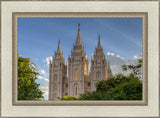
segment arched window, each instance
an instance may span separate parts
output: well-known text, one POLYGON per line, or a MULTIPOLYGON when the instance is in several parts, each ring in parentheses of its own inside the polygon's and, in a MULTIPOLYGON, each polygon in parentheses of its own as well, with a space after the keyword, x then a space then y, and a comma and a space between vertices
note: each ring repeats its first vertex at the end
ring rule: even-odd
POLYGON ((101 74, 98 70, 98 72, 96 72, 96 79, 100 79, 101 78, 101 74))
POLYGON ((57 74, 54 75, 54 80, 57 81, 57 74))
POLYGON ((78 85, 76 83, 74 86, 74 96, 78 96, 78 85))
POLYGON ((56 91, 57 89, 57 85, 55 83, 54 88, 56 91))
POLYGON ((75 69, 74 74, 75 81, 76 80, 78 80, 78 69, 75 69))

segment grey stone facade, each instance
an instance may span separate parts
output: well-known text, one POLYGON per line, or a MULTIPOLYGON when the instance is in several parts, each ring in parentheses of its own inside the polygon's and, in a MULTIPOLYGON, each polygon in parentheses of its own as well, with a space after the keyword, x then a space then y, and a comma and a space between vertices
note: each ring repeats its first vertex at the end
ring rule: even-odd
POLYGON ((87 92, 91 92, 95 90, 95 84, 96 84, 98 80, 106 80, 110 77, 112 77, 112 72, 108 63, 108 66, 106 61, 105 56, 103 52, 103 49, 100 42, 100 35, 98 41, 98 45, 96 49, 93 57, 91 60, 91 65, 90 72, 88 72, 88 59, 86 58, 86 54, 84 50, 84 48, 82 44, 80 30, 80 24, 78 24, 78 32, 76 42, 71 51, 71 55, 68 59, 68 69, 63 57, 63 53, 61 52, 60 41, 59 42, 57 50, 49 66, 49 100, 57 100, 57 96, 61 98, 66 95, 71 96, 75 96, 79 97, 79 95, 84 93, 87 92), (68 78, 67 75, 67 68, 68 70, 68 78))
POLYGON ((100 35, 98 38, 98 45, 96 49, 92 59, 91 60, 91 67, 90 71, 91 85, 91 92, 96 90, 95 85, 97 82, 98 81, 102 80, 106 80, 110 77, 112 77, 112 73, 109 65, 107 66, 107 62, 105 56, 103 52, 103 48, 102 48, 100 40, 100 35), (109 67, 109 71, 108 68, 106 67, 109 67))
POLYGON ((65 61, 63 57, 63 53, 61 52, 60 41, 59 42, 58 47, 56 52, 55 53, 54 57, 52 58, 52 62, 50 62, 49 67, 49 99, 51 100, 55 99, 56 101, 57 97, 63 98, 62 97, 68 94, 67 91, 68 86, 67 77, 67 65, 66 67, 65 61))

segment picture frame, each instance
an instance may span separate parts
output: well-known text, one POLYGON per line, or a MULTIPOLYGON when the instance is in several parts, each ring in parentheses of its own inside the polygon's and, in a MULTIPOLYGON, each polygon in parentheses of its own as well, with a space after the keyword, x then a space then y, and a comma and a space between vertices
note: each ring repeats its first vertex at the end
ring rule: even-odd
POLYGON ((93 1, 8 1, 2 1, 1 2, 1 117, 67 117, 131 117, 144 117, 159 118, 159 36, 159 20, 159 1, 93 1), (143 57, 144 61, 143 68, 143 77, 147 79, 143 80, 143 101, 69 101, 18 101, 17 98, 17 55, 17 17, 143 17, 143 57))

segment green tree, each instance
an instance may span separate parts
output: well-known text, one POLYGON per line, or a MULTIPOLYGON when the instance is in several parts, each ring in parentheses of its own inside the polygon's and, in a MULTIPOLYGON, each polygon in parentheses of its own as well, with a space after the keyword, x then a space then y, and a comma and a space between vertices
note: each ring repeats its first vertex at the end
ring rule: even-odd
POLYGON ((124 76, 123 74, 119 74, 114 77, 109 79, 110 80, 104 80, 97 82, 96 87, 96 91, 95 91, 91 93, 87 93, 80 95, 80 100, 141 100, 142 98, 142 83, 139 79, 139 78, 133 75, 132 74, 128 76, 124 76))
POLYGON ((38 88, 40 84, 38 84, 36 83, 37 75, 39 75, 39 73, 38 73, 36 68, 35 67, 34 62, 33 64, 30 60, 30 58, 26 58, 20 57, 18 54, 18 100, 39 100, 43 99, 43 92, 38 88))
POLYGON ((130 74, 133 74, 141 79, 142 77, 141 69, 143 61, 141 60, 143 59, 138 59, 138 61, 137 65, 123 65, 122 67, 123 71, 130 71, 130 74))

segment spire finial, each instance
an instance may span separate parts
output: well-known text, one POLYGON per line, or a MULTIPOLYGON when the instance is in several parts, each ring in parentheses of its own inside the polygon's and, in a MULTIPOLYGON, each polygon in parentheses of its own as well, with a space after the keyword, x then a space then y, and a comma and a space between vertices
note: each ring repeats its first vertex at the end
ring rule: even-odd
POLYGON ((60 41, 59 39, 58 45, 57 52, 60 52, 61 54, 61 50, 60 41))
POLYGON ((99 33, 98 40, 98 48, 102 47, 101 46, 100 39, 100 35, 99 33))
POLYGON ((81 45, 82 44, 81 40, 80 29, 80 24, 78 24, 78 33, 76 42, 76 46, 81 45))

